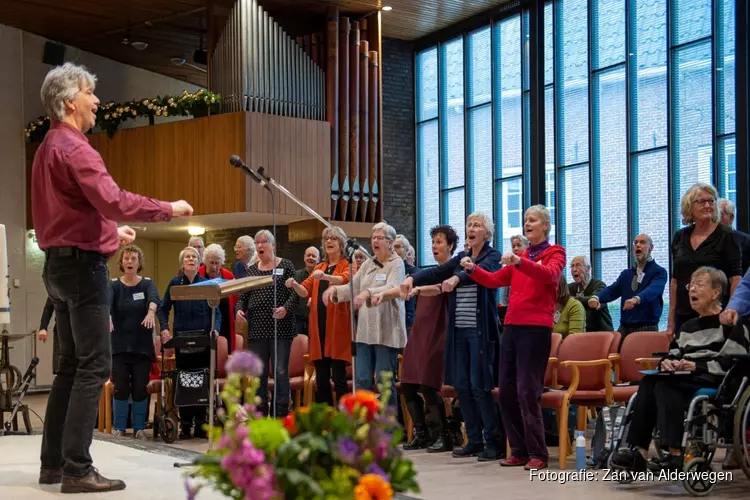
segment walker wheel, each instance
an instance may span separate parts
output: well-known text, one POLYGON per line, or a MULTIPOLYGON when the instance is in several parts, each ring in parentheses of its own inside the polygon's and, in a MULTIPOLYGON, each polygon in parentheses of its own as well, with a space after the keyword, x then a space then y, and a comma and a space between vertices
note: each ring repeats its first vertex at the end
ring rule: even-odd
POLYGON ((687 462, 682 469, 688 475, 682 482, 683 486, 688 493, 693 496, 706 496, 710 494, 716 485, 716 480, 711 480, 708 474, 712 472, 710 465, 706 459, 702 457, 696 457, 687 462))
POLYGON ((176 441, 177 437, 177 425, 171 417, 166 417, 168 418, 163 419, 159 429, 161 435, 164 442, 170 444, 176 441))

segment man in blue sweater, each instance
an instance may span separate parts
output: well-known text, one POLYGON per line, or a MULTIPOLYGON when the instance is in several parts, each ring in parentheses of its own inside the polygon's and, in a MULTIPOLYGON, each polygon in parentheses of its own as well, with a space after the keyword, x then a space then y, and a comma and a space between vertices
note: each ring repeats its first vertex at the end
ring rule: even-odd
POLYGON ((640 234, 634 240, 634 254, 636 261, 634 265, 622 271, 616 282, 596 293, 588 302, 589 308, 596 309, 621 297, 621 323, 618 331, 622 334, 622 341, 629 334, 636 331, 658 331, 658 325, 663 309, 663 292, 668 279, 667 271, 653 260, 652 253, 654 246, 651 238, 645 234, 640 234))

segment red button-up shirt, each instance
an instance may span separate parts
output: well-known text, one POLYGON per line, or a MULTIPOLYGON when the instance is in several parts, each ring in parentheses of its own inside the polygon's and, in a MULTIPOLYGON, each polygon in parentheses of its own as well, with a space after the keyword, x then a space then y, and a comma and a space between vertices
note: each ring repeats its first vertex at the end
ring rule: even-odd
POLYGON ((44 250, 50 247, 73 246, 85 250, 94 251, 110 257, 118 250, 119 240, 116 221, 138 221, 151 222, 171 220, 172 214, 171 204, 128 192, 119 188, 109 174, 99 153, 91 147, 85 135, 70 125, 59 121, 52 121, 50 128, 34 157, 31 188, 33 221, 39 247, 44 250))

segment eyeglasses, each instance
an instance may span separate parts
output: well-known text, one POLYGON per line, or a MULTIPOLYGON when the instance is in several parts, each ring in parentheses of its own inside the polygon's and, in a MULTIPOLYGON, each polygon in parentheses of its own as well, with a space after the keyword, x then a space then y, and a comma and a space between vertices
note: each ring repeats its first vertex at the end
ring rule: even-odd
POLYGON ((337 237, 333 236, 328 236, 324 238, 323 239, 324 242, 333 241, 337 241, 338 239, 337 237))
POLYGON ((386 237, 377 235, 379 236, 372 236, 371 239, 373 241, 381 241, 390 240, 386 237))
POLYGON ((685 288, 689 291, 694 288, 697 290, 702 290, 708 287, 708 284, 698 282, 700 283, 691 283, 687 284, 685 288))
POLYGON ((693 203, 697 205, 704 206, 714 206, 716 201, 716 200, 712 198, 710 199, 704 199, 694 200, 693 203))

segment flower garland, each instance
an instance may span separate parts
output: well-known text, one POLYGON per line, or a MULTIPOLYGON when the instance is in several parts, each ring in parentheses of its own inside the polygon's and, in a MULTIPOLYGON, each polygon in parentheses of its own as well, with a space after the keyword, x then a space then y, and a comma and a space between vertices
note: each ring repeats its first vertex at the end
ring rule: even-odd
MULTIPOLYGON (((181 96, 158 96, 154 98, 129 101, 124 103, 110 102, 100 105, 97 111, 97 117, 96 124, 99 130, 107 133, 111 138, 123 122, 140 117, 148 117, 151 125, 155 116, 188 116, 201 117, 213 113, 218 113, 221 100, 221 95, 202 89, 192 94, 185 90, 181 96)), ((49 129, 50 118, 43 116, 29 122, 25 130, 26 142, 33 143, 41 142, 49 129)))
MULTIPOLYGON (((210 437, 216 444, 214 450, 194 461, 196 468, 188 473, 185 483, 188 500, 194 500, 203 485, 209 485, 227 497, 236 500, 276 500, 285 498, 375 500, 392 500, 394 492, 419 491, 412 463, 403 456, 398 444, 403 437, 403 430, 397 422, 393 411, 380 404, 380 399, 373 392, 360 390, 342 397, 338 410, 322 403, 299 408, 282 419, 267 419, 258 413, 256 394, 263 363, 253 353, 242 351, 231 355, 226 366, 229 376, 222 393, 227 411, 219 414, 224 427, 210 428, 210 437)), ((389 378, 380 389, 382 400, 387 401, 391 390, 389 378)))

